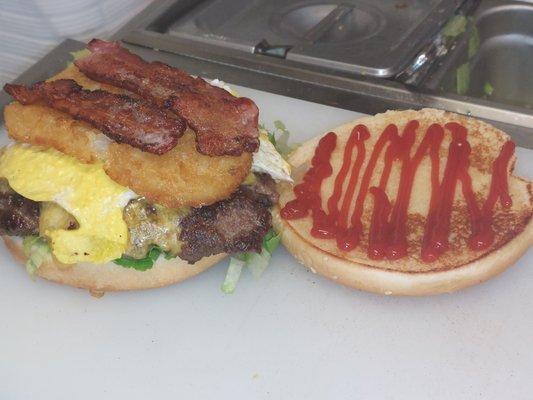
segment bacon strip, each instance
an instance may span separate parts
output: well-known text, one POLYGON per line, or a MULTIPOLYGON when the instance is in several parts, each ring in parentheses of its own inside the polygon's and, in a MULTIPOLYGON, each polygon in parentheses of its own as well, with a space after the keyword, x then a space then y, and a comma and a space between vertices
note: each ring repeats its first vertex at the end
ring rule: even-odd
POLYGON ((108 42, 94 38, 88 45, 91 55, 75 61, 76 66, 86 75, 92 79, 126 89, 139 95, 160 107, 169 108, 180 117, 184 118, 197 135, 197 151, 210 156, 227 155, 237 156, 245 152, 255 152, 259 146, 258 117, 258 109, 254 102, 247 98, 237 98, 220 88, 211 85, 201 78, 194 78, 183 71, 159 62, 148 63, 138 56, 131 53, 117 42, 108 42))
POLYGON ((90 91, 82 89, 74 80, 63 79, 47 82, 40 82, 28 87, 21 85, 5 84, 4 89, 18 101, 24 105, 42 102, 53 108, 67 113, 75 118, 87 122, 100 130, 109 137, 119 143, 126 143, 147 152, 158 154, 164 154, 176 146, 178 138, 182 136, 186 128, 185 122, 179 118, 165 112, 140 99, 134 99, 128 96, 115 94, 100 90, 90 91))

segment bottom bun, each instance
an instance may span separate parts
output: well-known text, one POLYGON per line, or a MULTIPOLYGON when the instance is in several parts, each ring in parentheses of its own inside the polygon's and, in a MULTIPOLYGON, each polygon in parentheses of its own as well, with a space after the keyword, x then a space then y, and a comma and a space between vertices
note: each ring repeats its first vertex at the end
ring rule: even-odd
MULTIPOLYGON (((41 265, 37 272, 40 277, 59 283, 90 290, 93 294, 100 294, 111 291, 136 290, 161 287, 179 282, 199 274, 224 258, 227 254, 219 254, 209 257, 205 257, 193 264, 178 258, 167 260, 161 256, 152 268, 146 271, 140 271, 130 268, 126 268, 111 262, 99 265, 87 263, 81 263, 68 266, 63 265, 54 259, 41 265)), ((27 259, 23 251, 21 241, 9 236, 1 236, 6 246, 16 260, 24 264, 27 259)))
POLYGON ((441 271, 419 272, 403 272, 396 270, 390 270, 354 262, 329 253, 315 246, 306 240, 284 220, 279 216, 279 206, 273 210, 273 224, 276 230, 281 233, 281 242, 294 257, 313 272, 324 276, 338 283, 358 289, 386 295, 427 295, 451 292, 483 282, 500 273, 516 262, 530 247, 533 240, 533 221, 530 221, 523 231, 506 244, 474 261, 454 268, 441 271))

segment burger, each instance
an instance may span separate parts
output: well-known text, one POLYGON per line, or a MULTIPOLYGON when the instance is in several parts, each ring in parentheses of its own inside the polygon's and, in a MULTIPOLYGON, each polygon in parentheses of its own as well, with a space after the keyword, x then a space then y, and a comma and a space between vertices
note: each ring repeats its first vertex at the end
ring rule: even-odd
POLYGON ((291 180, 288 165, 258 125, 258 109, 252 100, 238 96, 218 81, 210 82, 163 63, 146 61, 114 42, 92 39, 85 53, 58 75, 29 86, 8 84, 3 88, 16 100, 4 108, 5 123, 11 142, 0 152, 0 233, 8 249, 16 259, 24 263, 30 273, 52 281, 87 289, 94 293, 158 287, 181 281, 203 271, 228 255, 235 255, 241 266, 248 260, 266 260, 280 238, 272 229, 271 208, 278 200, 275 180, 291 180))

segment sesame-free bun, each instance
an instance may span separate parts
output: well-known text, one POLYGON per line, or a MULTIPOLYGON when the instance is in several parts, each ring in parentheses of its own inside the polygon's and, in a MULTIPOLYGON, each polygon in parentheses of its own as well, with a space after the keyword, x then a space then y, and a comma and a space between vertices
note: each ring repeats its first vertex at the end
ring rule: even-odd
MULTIPOLYGON (((168 260, 161 256, 152 268, 146 271, 138 271, 134 269, 120 266, 111 262, 99 265, 87 263, 82 263, 66 266, 54 259, 41 265, 36 274, 48 280, 63 284, 85 289, 97 294, 113 291, 133 290, 155 288, 165 286, 179 282, 194 276, 214 265, 225 257, 225 253, 209 257, 205 257, 191 265, 179 258, 168 260)), ((22 249, 22 241, 18 238, 2 236, 3 241, 15 260, 23 264, 28 260, 22 249)))
MULTIPOLYGON (((485 250, 473 251, 466 245, 471 232, 468 216, 468 211, 458 182, 451 219, 450 249, 434 262, 428 263, 421 260, 421 245, 431 192, 430 167, 429 157, 425 157, 416 174, 408 210, 407 237, 409 247, 407 256, 397 260, 372 260, 367 256, 368 232, 373 205, 372 196, 367 195, 362 218, 363 232, 359 245, 348 253, 337 249, 335 240, 320 239, 310 236, 311 217, 286 221, 280 217, 279 211, 286 203, 294 198, 293 187, 286 183, 279 184, 280 202, 273 212, 273 225, 282 235, 282 243, 297 260, 313 271, 342 284, 363 290, 384 294, 403 295, 426 295, 453 291, 482 282, 496 275, 515 263, 533 242, 532 201, 531 183, 518 177, 511 175, 516 159, 512 158, 509 164, 509 190, 513 203, 511 209, 503 209, 498 202, 496 206, 493 227, 496 236, 493 244, 485 250)), ((365 143, 367 155, 363 167, 363 171, 374 143, 387 125, 393 123, 397 125, 400 132, 408 121, 415 119, 420 123, 413 151, 422 138, 428 126, 434 123, 445 124, 452 121, 459 122, 468 129, 468 140, 472 148, 469 171, 479 203, 487 197, 491 179, 492 163, 497 156, 502 146, 509 138, 505 133, 488 124, 475 119, 433 109, 425 109, 418 111, 391 111, 355 121, 331 130, 338 135, 337 146, 332 156, 333 174, 323 182, 321 190, 322 199, 327 199, 333 190, 333 182, 342 162, 342 150, 355 124, 365 124, 369 129, 371 136, 365 143)), ((303 144, 289 158, 296 184, 300 182, 308 168, 320 136, 303 144)), ((386 190, 389 199, 394 202, 399 181, 401 163, 395 160, 386 190)), ((440 152, 440 172, 442 177, 451 136, 447 130, 440 152)), ((369 186, 377 186, 380 178, 383 161, 381 156, 369 186)))

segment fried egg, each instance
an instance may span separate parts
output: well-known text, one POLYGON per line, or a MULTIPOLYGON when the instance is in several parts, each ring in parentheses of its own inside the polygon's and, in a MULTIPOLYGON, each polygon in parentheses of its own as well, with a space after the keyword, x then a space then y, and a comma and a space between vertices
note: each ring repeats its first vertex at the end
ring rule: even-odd
POLYGON ((283 181, 292 182, 290 164, 284 160, 275 147, 270 141, 266 133, 261 131, 259 138, 260 140, 259 150, 253 154, 252 171, 257 172, 262 172, 270 174, 272 178, 278 181, 283 181))
POLYGON ((101 164, 83 164, 75 158, 64 154, 54 149, 46 149, 36 146, 21 144, 15 144, 7 147, 0 157, 0 175, 6 178, 13 189, 23 196, 37 202, 51 201, 59 205, 76 218, 79 228, 71 230, 59 229, 48 229, 40 234, 49 239, 53 254, 61 263, 70 264, 81 262, 104 263, 122 256, 128 244, 128 229, 123 217, 123 209, 129 201, 136 196, 131 190, 116 183, 107 176, 101 164))

